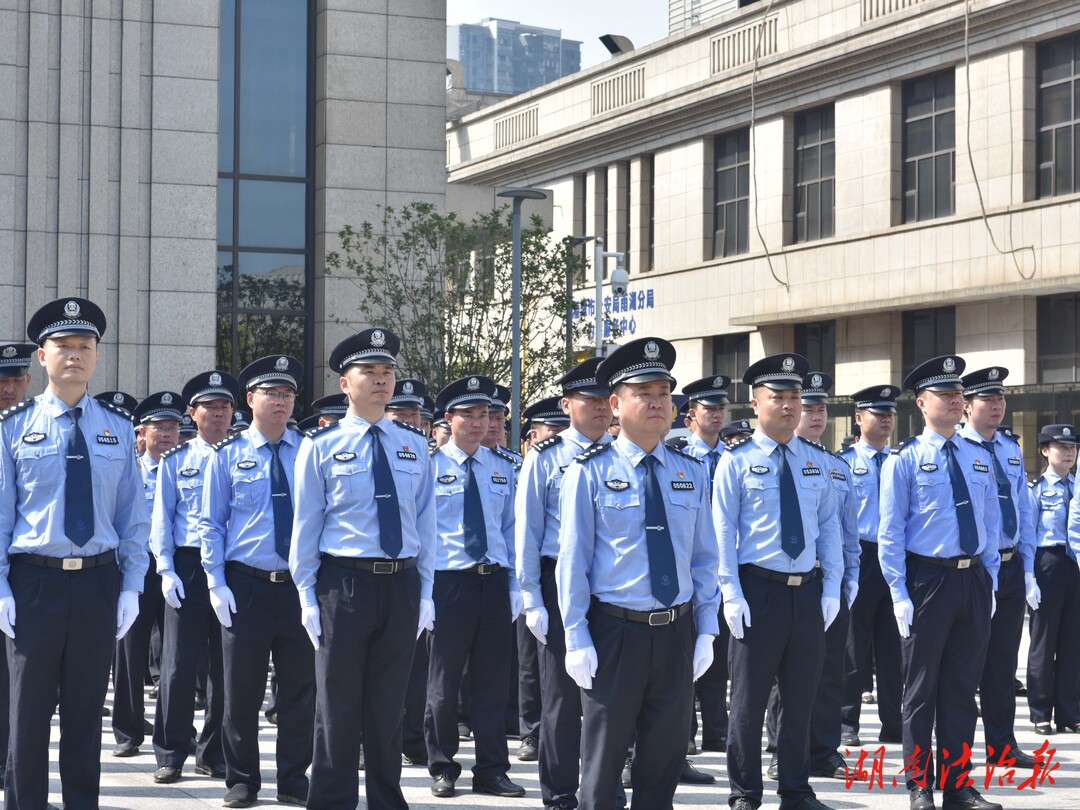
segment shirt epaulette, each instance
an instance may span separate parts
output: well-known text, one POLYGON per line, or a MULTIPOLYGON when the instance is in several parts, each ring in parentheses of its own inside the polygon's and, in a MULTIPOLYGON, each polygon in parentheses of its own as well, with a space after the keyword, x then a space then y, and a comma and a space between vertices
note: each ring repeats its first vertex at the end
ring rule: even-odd
POLYGON ((227 437, 221 441, 211 446, 216 452, 228 445, 235 441, 239 438, 243 431, 241 431, 227 437))
POLYGON ((338 427, 340 423, 335 421, 329 424, 314 428, 310 430, 305 434, 308 438, 312 439, 329 431, 338 427))
POLYGON ((819 443, 800 436, 799 438, 803 443, 821 451, 828 455, 835 455, 823 445, 819 443))
POLYGON ((1015 436, 1011 434, 1007 434, 998 432, 998 435, 1004 439, 1009 440, 1013 442, 1018 445, 1020 444, 1019 440, 1015 436))
POLYGON ((166 459, 181 452, 189 447, 190 442, 184 442, 173 447, 161 454, 159 463, 164 461, 166 459))
POLYGON ((1038 476, 1029 483, 1029 487, 1033 488, 1044 480, 1044 474, 1041 474, 1038 476))
POLYGON ((703 464, 705 460, 694 456, 686 452, 681 448, 668 445, 668 448, 677 454, 688 459, 698 463, 699 464, 703 464))
POLYGON ((408 424, 407 423, 389 420, 394 424, 401 428, 408 430, 426 438, 426 434, 421 429, 408 424))
POLYGON ((108 402, 102 402, 101 404, 108 410, 119 416, 125 421, 134 424, 134 418, 128 411, 118 406, 108 402))
POLYGON ((516 457, 496 446, 492 451, 494 454, 503 459, 510 462, 516 469, 520 467, 520 462, 517 457, 516 457))
POLYGON ((831 452, 829 454, 842 461, 850 468, 851 464, 850 460, 843 454, 843 451, 835 452, 831 452))
POLYGON ((751 443, 752 437, 748 436, 728 446, 727 451, 729 452, 739 448, 741 448, 751 443))
POLYGON ((679 436, 666 443, 668 447, 674 450, 681 451, 688 443, 688 439, 684 436, 679 436))
POLYGON ((11 416, 26 410, 35 404, 36 400, 32 398, 28 398, 12 405, 0 412, 0 423, 11 416))
POLYGON ((981 441, 972 438, 968 436, 963 436, 964 439, 977 447, 981 449, 985 449, 981 441))
POLYGON ((906 448, 914 446, 917 436, 913 436, 905 439, 898 444, 894 447, 895 452, 900 452, 906 448))
POLYGON ((539 453, 541 453, 551 448, 556 446, 562 442, 562 437, 558 435, 554 435, 544 439, 532 446, 532 449, 539 453))
POLYGON ((575 457, 575 461, 579 463, 584 463, 588 461, 613 446, 615 442, 607 442, 602 444, 596 444, 586 450, 582 453, 575 457))

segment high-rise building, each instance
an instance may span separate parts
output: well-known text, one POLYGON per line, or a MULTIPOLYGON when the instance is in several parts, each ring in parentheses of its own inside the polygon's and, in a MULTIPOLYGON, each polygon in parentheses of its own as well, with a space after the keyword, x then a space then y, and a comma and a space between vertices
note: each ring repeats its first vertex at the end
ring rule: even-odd
POLYGON ((465 72, 465 86, 467 90, 513 94, 522 93, 576 72, 580 69, 580 41, 563 39, 560 30, 526 25, 510 20, 486 18, 477 24, 448 25, 447 58, 461 61, 465 72))

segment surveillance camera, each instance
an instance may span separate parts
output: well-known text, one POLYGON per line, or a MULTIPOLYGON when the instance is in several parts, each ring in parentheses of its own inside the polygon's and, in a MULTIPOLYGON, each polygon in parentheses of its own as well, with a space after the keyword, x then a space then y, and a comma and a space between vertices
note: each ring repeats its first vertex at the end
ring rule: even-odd
POLYGON ((613 293, 617 295, 625 294, 628 290, 629 276, 628 272, 620 265, 611 273, 610 281, 613 293))

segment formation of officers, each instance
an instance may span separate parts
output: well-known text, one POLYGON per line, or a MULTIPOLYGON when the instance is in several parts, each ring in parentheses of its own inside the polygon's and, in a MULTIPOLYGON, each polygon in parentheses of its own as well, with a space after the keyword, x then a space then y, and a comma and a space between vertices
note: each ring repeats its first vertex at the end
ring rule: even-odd
POLYGON ((679 780, 713 781, 687 763, 700 723, 701 749, 726 751, 730 808, 753 810, 763 803, 762 723, 783 810, 821 809, 809 779, 846 775, 842 747, 860 746, 861 695, 876 683, 882 742, 902 745, 911 810, 994 810, 965 779, 981 758, 1032 767, 1014 736, 1017 655, 1026 608, 1031 614, 1028 692, 1031 720, 1039 734, 1080 731, 1080 508, 1071 499, 1078 438, 1073 425, 1046 425, 1037 441, 1046 471, 1029 486, 1016 437, 1004 428, 1006 368, 968 372, 959 356, 937 357, 915 368, 904 381, 926 422, 923 432, 891 448, 898 386, 874 385, 853 395, 859 438, 840 455, 821 447, 832 381, 797 354, 771 355, 744 370, 758 424, 724 421, 730 378, 716 375, 684 386, 689 439, 671 443, 674 347, 660 338, 641 338, 580 364, 555 381, 561 393, 527 408, 524 459, 504 448, 508 390, 480 374, 461 377, 430 399, 421 381, 395 378, 400 339, 386 328, 365 329, 341 342, 328 358, 341 390, 314 403, 319 414, 303 433, 290 424, 303 368, 294 357, 264 356, 234 377, 214 369, 135 403, 120 391, 89 396, 106 317, 89 300, 66 297, 42 307, 27 324, 28 343, 0 344, 0 629, 6 634, 4 744, 6 806, 28 810, 48 807, 50 718, 60 711, 59 772, 67 810, 99 807, 101 712, 113 670, 115 756, 133 756, 151 734, 158 784, 178 781, 190 756, 197 774, 225 779, 225 807, 250 807, 263 789, 257 731, 272 659, 277 802, 314 808, 356 808, 362 767, 368 808, 406 808, 399 780, 403 762, 427 767, 435 797, 455 796, 462 733, 476 741, 471 791, 509 797, 526 795, 509 777, 506 720, 509 692, 519 690, 523 759, 537 758, 544 807, 610 810, 630 801, 640 810, 670 807, 679 780), (153 724, 144 721, 143 681, 156 624, 162 640, 153 724), (48 377, 43 394, 26 398, 34 357, 48 377), (205 678, 203 727, 193 739, 197 684, 205 678), (986 733, 975 741, 978 690, 986 733))

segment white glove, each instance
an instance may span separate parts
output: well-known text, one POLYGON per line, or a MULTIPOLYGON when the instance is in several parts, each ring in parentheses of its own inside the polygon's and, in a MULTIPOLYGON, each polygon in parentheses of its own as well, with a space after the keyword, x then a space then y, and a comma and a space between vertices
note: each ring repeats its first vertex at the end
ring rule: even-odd
POLYGON ((821 608, 824 621, 824 629, 827 631, 838 615, 840 611, 840 599, 833 597, 823 596, 821 600, 821 608))
POLYGON ((161 574, 162 582, 161 587, 164 598, 168 605, 176 609, 180 608, 182 599, 186 598, 185 591, 181 580, 177 574, 173 571, 163 571, 161 574))
POLYGON ((583 689, 591 689, 593 678, 596 673, 598 664, 595 647, 591 646, 576 650, 567 650, 565 664, 567 672, 579 687, 583 689))
POLYGON ((1034 574, 1025 574, 1025 581, 1026 601, 1032 610, 1038 610, 1041 602, 1041 592, 1034 574))
POLYGON ((751 627, 751 617, 747 602, 741 596, 730 600, 724 601, 723 605, 724 617, 732 636, 737 639, 742 639, 744 634, 744 627, 751 627))
POLYGON ((221 625, 226 628, 231 627, 232 623, 231 614, 236 612, 236 604, 234 596, 230 588, 223 585, 210 588, 209 595, 211 606, 215 613, 221 625))
POLYGON ((857 580, 849 580, 843 584, 844 597, 846 598, 848 608, 850 610, 857 596, 859 589, 859 585, 857 580))
POLYGON ((121 640, 134 623, 139 613, 139 591, 126 590, 121 592, 119 597, 116 622, 117 626, 116 639, 121 640))
POLYGON ((314 648, 318 650, 322 644, 320 642, 321 630, 320 608, 316 604, 311 606, 302 606, 301 611, 301 622, 314 648))
POLYGON ((511 591, 509 595, 511 618, 511 623, 515 622, 523 609, 523 598, 519 592, 515 591, 511 591))
POLYGON ((0 598, 0 630, 10 638, 15 638, 15 633, 14 628, 16 620, 16 610, 14 596, 0 598))
POLYGON ((714 654, 713 645, 714 637, 706 634, 701 634, 696 637, 693 661, 693 680, 696 681, 709 669, 713 662, 714 658, 714 654))
POLYGON ((996 598, 996 592, 992 592, 991 613, 990 615, 992 619, 996 612, 997 603, 996 598))
POLYGON ((546 636, 548 631, 549 621, 549 615, 547 610, 542 607, 528 609, 525 614, 526 625, 529 630, 535 637, 540 644, 546 645, 546 636))
POLYGON ((433 631, 435 618, 435 608, 433 600, 421 598, 419 608, 419 612, 418 625, 416 637, 418 639, 424 630, 433 631))
POLYGON ((900 636, 907 639, 910 635, 910 627, 913 620, 914 606, 910 598, 893 604, 893 610, 900 636))

